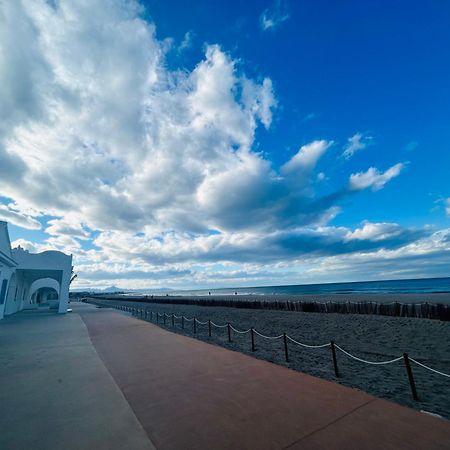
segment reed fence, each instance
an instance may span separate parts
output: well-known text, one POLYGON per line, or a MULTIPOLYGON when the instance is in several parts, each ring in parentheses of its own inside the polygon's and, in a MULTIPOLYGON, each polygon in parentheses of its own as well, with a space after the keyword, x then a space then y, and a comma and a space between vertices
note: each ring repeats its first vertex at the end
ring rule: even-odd
POLYGON ((395 302, 385 303, 360 301, 362 302, 346 301, 339 302, 331 301, 306 301, 245 299, 195 298, 166 297, 136 296, 116 297, 110 296, 103 296, 99 297, 88 297, 94 300, 128 301, 159 304, 188 305, 214 307, 224 307, 305 312, 349 314, 368 314, 399 317, 407 317, 424 318, 445 321, 450 321, 450 305, 429 302, 417 303, 407 303, 395 302))

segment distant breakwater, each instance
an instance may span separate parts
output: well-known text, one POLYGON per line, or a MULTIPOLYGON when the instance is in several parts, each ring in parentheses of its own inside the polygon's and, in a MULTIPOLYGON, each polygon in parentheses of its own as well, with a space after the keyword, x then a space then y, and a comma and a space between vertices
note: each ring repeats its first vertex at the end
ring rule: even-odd
POLYGON ((380 315, 385 316, 423 318, 445 321, 450 321, 450 306, 440 303, 403 303, 399 302, 383 303, 368 301, 357 302, 353 301, 336 302, 332 301, 312 301, 270 300, 246 299, 236 299, 206 298, 139 296, 109 296, 101 295, 89 297, 88 300, 99 300, 127 302, 137 302, 159 304, 186 305, 213 307, 223 307, 253 309, 324 313, 353 314, 380 315))

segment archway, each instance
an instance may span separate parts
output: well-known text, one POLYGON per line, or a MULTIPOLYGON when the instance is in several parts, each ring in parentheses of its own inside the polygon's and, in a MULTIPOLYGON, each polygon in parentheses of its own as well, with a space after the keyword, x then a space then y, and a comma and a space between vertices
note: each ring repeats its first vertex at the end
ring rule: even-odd
POLYGON ((59 296, 57 291, 53 288, 42 287, 38 289, 35 293, 35 300, 38 307, 43 307, 47 306, 53 309, 58 307, 59 301, 59 296))
POLYGON ((32 303, 36 304, 39 307, 44 306, 52 308, 58 308, 59 303, 59 299, 60 285, 55 279, 51 278, 42 278, 35 281, 31 284, 29 295, 32 303))

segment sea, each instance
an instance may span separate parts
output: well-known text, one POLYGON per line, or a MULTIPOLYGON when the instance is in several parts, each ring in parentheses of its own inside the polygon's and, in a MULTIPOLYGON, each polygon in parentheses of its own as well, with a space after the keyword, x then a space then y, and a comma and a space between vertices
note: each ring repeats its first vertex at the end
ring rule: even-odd
MULTIPOLYGON (((188 290, 173 290, 164 292, 170 295, 192 296, 215 295, 298 295, 312 294, 314 295, 325 294, 414 294, 437 293, 450 293, 450 277, 445 278, 433 278, 401 280, 392 280, 336 283, 307 284, 276 286, 250 287, 243 287, 212 289, 188 290)), ((150 294, 157 293, 149 290, 142 294, 150 294)), ((157 295, 161 295, 160 291, 157 295)))

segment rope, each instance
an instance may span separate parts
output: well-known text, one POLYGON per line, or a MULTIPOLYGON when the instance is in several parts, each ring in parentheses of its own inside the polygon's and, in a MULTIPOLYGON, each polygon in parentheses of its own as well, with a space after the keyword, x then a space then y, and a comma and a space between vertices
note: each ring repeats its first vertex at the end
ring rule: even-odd
POLYGON ((410 357, 409 356, 409 360, 410 360, 422 367, 433 372, 449 378, 450 378, 450 375, 439 371, 430 367, 427 366, 414 359, 410 357))
POLYGON ((286 338, 298 345, 308 348, 322 348, 330 346, 330 343, 328 343, 320 345, 310 345, 299 342, 287 335, 286 338))
POLYGON ((223 325, 220 325, 216 324, 212 321, 211 320, 211 325, 212 325, 219 328, 227 327, 228 326, 227 324, 223 325))
MULTIPOLYGON (((368 361, 351 354, 338 345, 334 344, 336 348, 349 357, 355 360, 366 364, 375 365, 384 365, 391 364, 403 359, 403 356, 398 357, 387 361, 368 361)), ((319 348, 330 347, 330 343, 319 345, 310 345, 295 340, 288 335, 285 337, 292 342, 303 347, 315 349, 319 348)), ((410 357, 408 358, 416 364, 428 370, 445 377, 450 378, 450 374, 447 374, 432 368, 410 357)), ((173 317, 177 319, 183 318, 187 321, 192 321, 194 320, 199 324, 203 325, 208 324, 208 321, 202 322, 195 318, 188 318, 184 316, 178 316, 173 313, 173 317)), ((262 338, 274 340, 281 338, 283 334, 276 336, 267 336, 254 329, 253 331, 262 338)), ((245 334, 252 330, 250 328, 244 331, 236 329, 230 323, 230 329, 240 334, 245 334)), ((132 314, 148 314, 147 309, 143 310, 132 308, 132 314)), ((415 303, 410 304, 400 304, 401 307, 408 306, 421 306, 427 303, 415 303)), ((227 327, 229 324, 221 325, 217 324, 210 320, 210 324, 219 328, 227 327)), ((161 314, 157 312, 157 317, 171 317, 165 313, 161 314)), ((385 303, 384 305, 391 305, 397 303, 392 301, 391 303, 385 303)), ((330 304, 346 304, 329 301, 330 304)), ((372 303, 376 306, 383 305, 379 303, 372 303)), ((355 302, 346 302, 352 304, 359 304, 355 302)), ((118 310, 118 305, 114 307, 118 310)), ((326 303, 324 303, 324 304, 326 308, 326 303)))
POLYGON ((398 361, 404 358, 403 357, 403 356, 398 357, 391 360, 385 361, 368 361, 357 357, 349 353, 336 344, 335 343, 335 347, 348 356, 356 360, 367 364, 376 365, 381 365, 390 364, 398 361))
POLYGON ((255 333, 260 336, 266 339, 270 339, 275 340, 280 338, 283 337, 283 334, 279 335, 280 336, 276 336, 270 337, 272 336, 267 336, 258 332, 257 330, 254 330, 255 333))
POLYGON ((251 329, 250 327, 249 329, 245 331, 241 331, 236 329, 231 325, 230 324, 230 328, 236 332, 242 334, 244 334, 252 330, 251 329))

